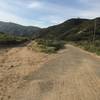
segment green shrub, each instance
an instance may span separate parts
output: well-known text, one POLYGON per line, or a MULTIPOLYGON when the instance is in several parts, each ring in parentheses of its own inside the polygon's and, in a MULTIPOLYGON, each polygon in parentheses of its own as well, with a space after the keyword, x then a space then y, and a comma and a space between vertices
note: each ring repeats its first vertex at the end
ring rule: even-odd
POLYGON ((24 42, 28 40, 28 38, 27 37, 15 36, 2 33, 0 33, 0 44, 16 44, 24 42))
POLYGON ((39 48, 40 46, 41 50, 42 51, 48 53, 54 53, 58 51, 60 49, 64 48, 64 42, 56 40, 49 40, 40 39, 36 40, 36 41, 38 45, 39 48))
POLYGON ((47 53, 56 53, 56 48, 54 47, 45 47, 47 48, 42 48, 42 50, 40 51, 47 53))

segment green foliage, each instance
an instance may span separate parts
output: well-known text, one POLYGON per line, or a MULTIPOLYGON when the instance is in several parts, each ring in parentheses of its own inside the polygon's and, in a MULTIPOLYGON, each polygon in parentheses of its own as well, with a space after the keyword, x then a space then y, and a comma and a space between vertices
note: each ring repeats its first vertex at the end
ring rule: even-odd
POLYGON ((0 44, 15 44, 27 41, 28 39, 29 38, 18 36, 9 35, 2 33, 0 33, 0 44))
POLYGON ((41 39, 37 39, 36 41, 38 45, 41 49, 41 51, 48 53, 54 53, 58 51, 59 49, 64 48, 64 42, 56 40, 47 40, 41 39))
POLYGON ((83 19, 77 18, 79 19, 71 19, 61 24, 50 27, 46 29, 42 30, 42 34, 41 38, 40 36, 41 40, 46 40, 44 41, 39 42, 44 44, 42 45, 45 45, 49 47, 55 47, 58 51, 60 47, 61 48, 62 48, 61 46, 63 45, 59 45, 60 43, 58 41, 64 41, 74 43, 84 48, 89 51, 94 52, 98 54, 100 54, 100 18, 95 19, 93 20, 83 19), (94 24, 95 20, 97 21, 96 25, 95 38, 95 44, 93 43, 94 31, 94 24), (56 43, 55 40, 57 40, 57 41, 56 43), (46 41, 47 40, 49 41, 46 41))
POLYGON ((100 41, 97 40, 97 42, 96 40, 94 45, 91 41, 90 43, 86 41, 84 41, 76 42, 75 44, 81 47, 90 52, 97 53, 95 54, 100 55, 100 41))
POLYGON ((50 39, 61 39, 66 37, 70 34, 74 34, 73 35, 78 32, 82 27, 83 30, 83 26, 82 26, 85 22, 86 24, 88 20, 86 19, 71 19, 69 20, 64 22, 64 23, 50 27, 46 28, 48 29, 43 29, 41 32, 42 36, 41 34, 41 38, 50 39))
POLYGON ((43 52, 48 53, 56 53, 56 48, 54 47, 49 47, 45 46, 47 47, 41 48, 42 53, 43 52))

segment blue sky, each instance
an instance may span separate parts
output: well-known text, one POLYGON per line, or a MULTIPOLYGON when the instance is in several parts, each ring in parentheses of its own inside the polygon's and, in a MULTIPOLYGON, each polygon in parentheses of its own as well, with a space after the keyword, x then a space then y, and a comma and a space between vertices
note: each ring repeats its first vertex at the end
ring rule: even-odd
POLYGON ((0 0, 0 20, 3 21, 9 22, 13 22, 24 25, 30 25, 42 27, 47 27, 53 25, 58 24, 68 19, 76 17, 89 18, 94 18, 100 16, 100 0, 0 0))

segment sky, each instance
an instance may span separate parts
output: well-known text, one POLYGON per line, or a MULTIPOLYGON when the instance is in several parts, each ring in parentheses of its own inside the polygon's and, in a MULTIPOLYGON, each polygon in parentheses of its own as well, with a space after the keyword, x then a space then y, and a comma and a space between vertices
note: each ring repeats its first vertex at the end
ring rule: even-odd
POLYGON ((27 26, 31 26, 46 27, 58 24, 71 18, 91 18, 100 17, 100 0, 0 0, 0 21, 11 22, 17 23, 20 24, 27 26))

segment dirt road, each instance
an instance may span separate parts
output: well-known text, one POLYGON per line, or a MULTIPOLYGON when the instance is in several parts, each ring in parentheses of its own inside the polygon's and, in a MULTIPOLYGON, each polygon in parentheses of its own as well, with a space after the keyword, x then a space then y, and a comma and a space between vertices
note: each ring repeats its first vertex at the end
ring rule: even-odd
POLYGON ((65 50, 60 51, 58 54, 52 55, 47 55, 39 53, 34 53, 33 51, 29 51, 26 47, 24 47, 16 49, 16 48, 9 51, 4 55, 2 61, 1 59, 0 64, 5 64, 0 67, 0 71, 1 77, 0 75, 1 83, 0 87, 1 100, 100 100, 100 58, 95 56, 80 49, 76 47, 69 45, 67 45, 65 50), (7 62, 11 63, 10 67, 7 66, 9 65, 7 62), (1 92, 2 90, 7 92, 1 92), (13 57, 14 61, 11 60, 13 57), (17 66, 12 66, 15 65, 17 66), (4 87, 6 88, 1 88, 4 87))

